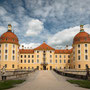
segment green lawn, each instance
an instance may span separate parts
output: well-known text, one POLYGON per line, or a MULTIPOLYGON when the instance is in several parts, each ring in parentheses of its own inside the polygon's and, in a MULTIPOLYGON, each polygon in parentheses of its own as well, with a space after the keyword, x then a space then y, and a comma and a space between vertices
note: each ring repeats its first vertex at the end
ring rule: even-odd
POLYGON ((86 80, 66 80, 69 82, 73 84, 77 84, 81 87, 90 89, 90 81, 86 80))
POLYGON ((0 81, 0 90, 3 90, 8 89, 13 87, 17 84, 23 83, 25 80, 8 80, 6 81, 0 81))

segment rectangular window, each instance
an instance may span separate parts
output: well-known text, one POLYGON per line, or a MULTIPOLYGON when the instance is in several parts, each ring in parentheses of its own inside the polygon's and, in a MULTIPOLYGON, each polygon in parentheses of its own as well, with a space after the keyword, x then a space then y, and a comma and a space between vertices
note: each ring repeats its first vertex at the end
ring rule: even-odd
POLYGON ((5 64, 5 68, 7 68, 7 64, 5 64))
POLYGON ((32 58, 34 58, 34 55, 32 55, 32 58))
POLYGON ((70 58, 70 55, 68 55, 68 58, 70 58))
POLYGON ((64 60, 64 63, 66 63, 66 60, 64 60))
POLYGON ((0 49, 0 53, 1 55, 1 51, 0 49))
POLYGON ((9 50, 5 50, 5 53, 9 52, 7 51, 9 50))
POLYGON ((50 58, 52 58, 52 55, 50 55, 50 58))
POLYGON ((24 63, 26 63, 26 60, 24 60, 24 63))
POLYGON ((30 55, 28 55, 28 58, 30 58, 30 55))
POLYGON ((30 70, 30 67, 27 68, 30 70))
POLYGON ((78 50, 78 54, 80 54, 80 50, 78 50))
POLYGON ((23 58, 23 55, 21 55, 21 58, 23 58))
POLYGON ((66 58, 65 54, 64 57, 65 58, 66 58))
POLYGON ((23 63, 23 60, 21 60, 21 63, 23 63))
POLYGON ((14 64, 13 63, 12 68, 14 68, 14 64))
POLYGON ((23 68, 26 69, 26 67, 23 68))
POLYGON ((54 56, 57 58, 57 55, 54 56))
POLYGON ((32 63, 34 63, 34 60, 32 60, 32 63))
POLYGON ((52 63, 52 60, 50 60, 50 63, 52 63))
POLYGON ((1 45, 0 43, 0 47, 1 49, 1 45))
POLYGON ((7 60, 7 55, 5 55, 5 60, 7 60))
POLYGON ((49 52, 52 53, 52 51, 49 52))
POLYGON ((37 58, 37 63, 39 63, 39 60, 37 58))
POLYGON ((13 56, 13 60, 15 60, 15 56, 13 56))
POLYGON ((87 47, 87 44, 85 44, 85 47, 87 47))
POLYGON ((26 58, 26 55, 24 55, 24 58, 26 58))
POLYGON ((79 63, 78 68, 81 68, 81 65, 79 63))
POLYGON ((70 63, 70 60, 68 60, 68 63, 70 63))
POLYGON ((78 56, 78 60, 80 60, 80 56, 78 56))
POLYGON ((80 48, 80 44, 79 43, 78 48, 80 48))
POLYGON ((15 48, 15 45, 13 45, 13 48, 15 48))
POLYGON ((74 62, 75 60, 75 55, 73 58, 74 62))
POLYGON ((61 54, 60 57, 61 59, 61 54))
POLYGON ((28 63, 30 63, 30 60, 28 60, 28 63))
POLYGON ((13 50, 13 54, 15 54, 15 50, 13 50))
POLYGON ((60 62, 61 64, 61 59, 60 62))
POLYGON ((5 44, 5 47, 8 47, 8 44, 5 44))
POLYGON ((85 50, 85 53, 88 53, 88 50, 85 50))
POLYGON ((39 53, 39 51, 36 52, 39 53))
POLYGON ((39 58, 39 55, 37 55, 37 58, 39 58))
POLYGON ((85 55, 85 59, 87 60, 88 59, 88 55, 85 55))
POLYGON ((57 63, 57 60, 54 61, 57 63))

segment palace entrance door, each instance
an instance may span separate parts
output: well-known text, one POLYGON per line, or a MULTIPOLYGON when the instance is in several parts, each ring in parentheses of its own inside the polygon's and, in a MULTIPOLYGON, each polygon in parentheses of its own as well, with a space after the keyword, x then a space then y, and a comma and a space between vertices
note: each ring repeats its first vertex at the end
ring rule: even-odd
POLYGON ((44 70, 46 70, 46 66, 44 64, 43 69, 44 70))

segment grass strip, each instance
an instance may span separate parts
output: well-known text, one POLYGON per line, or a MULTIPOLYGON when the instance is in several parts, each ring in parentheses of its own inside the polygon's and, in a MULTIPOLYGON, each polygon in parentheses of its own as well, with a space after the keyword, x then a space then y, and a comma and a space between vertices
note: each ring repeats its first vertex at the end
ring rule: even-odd
POLYGON ((15 87, 16 84, 20 84, 24 82, 26 80, 7 80, 5 81, 0 81, 0 90, 3 90, 8 89, 14 87, 15 87))
POLYGON ((90 89, 90 81, 86 80, 66 80, 69 82, 73 84, 76 84, 80 86, 81 87, 90 89))

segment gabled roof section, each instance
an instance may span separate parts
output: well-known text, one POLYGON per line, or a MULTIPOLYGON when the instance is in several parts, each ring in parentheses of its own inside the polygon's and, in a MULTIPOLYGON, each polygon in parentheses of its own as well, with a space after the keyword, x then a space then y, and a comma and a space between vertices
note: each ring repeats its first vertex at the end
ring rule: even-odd
POLYGON ((34 50, 32 49, 21 49, 19 50, 20 54, 34 54, 34 50))
POLYGON ((55 50, 55 49, 48 45, 44 42, 42 43, 44 44, 42 44, 33 50, 55 50))

